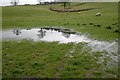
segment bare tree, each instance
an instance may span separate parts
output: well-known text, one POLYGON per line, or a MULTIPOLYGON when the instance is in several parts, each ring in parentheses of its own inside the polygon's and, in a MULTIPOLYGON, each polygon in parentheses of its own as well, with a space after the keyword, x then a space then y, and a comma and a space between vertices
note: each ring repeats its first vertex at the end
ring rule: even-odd
POLYGON ((41 1, 43 0, 37 0, 40 5, 41 3, 41 1))
POLYGON ((11 0, 11 4, 13 4, 15 6, 18 4, 19 0, 11 0))
POLYGON ((55 0, 58 2, 62 2, 64 7, 64 9, 65 9, 70 6, 70 2, 73 0, 55 0))
POLYGON ((63 2, 64 9, 70 8, 70 2, 63 2))
POLYGON ((66 8, 67 2, 63 2, 64 4, 64 10, 66 8))

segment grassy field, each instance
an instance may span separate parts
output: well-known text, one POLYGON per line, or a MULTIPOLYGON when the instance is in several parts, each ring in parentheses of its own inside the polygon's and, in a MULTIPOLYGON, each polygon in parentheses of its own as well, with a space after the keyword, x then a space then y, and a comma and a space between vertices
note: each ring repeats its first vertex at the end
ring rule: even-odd
POLYGON ((96 63, 102 55, 103 54, 107 54, 109 53, 102 52, 90 53, 90 50, 91 49, 83 47, 85 46, 84 43, 76 44, 71 43, 67 44, 58 44, 54 42, 53 43, 39 42, 35 42, 24 40, 20 42, 13 41, 9 42, 5 41, 3 43, 3 77, 6 78, 26 78, 30 77, 31 78, 35 77, 48 78, 56 78, 60 77, 65 78, 104 78, 116 78, 118 73, 117 65, 116 67, 114 64, 113 68, 110 68, 106 67, 108 62, 110 58, 108 57, 105 58, 103 64, 96 63))
MULTIPOLYGON (((57 77, 66 78, 117 78, 118 73, 118 69, 116 65, 112 65, 110 68, 106 65, 110 61, 109 57, 104 58, 103 62, 102 63, 98 63, 100 58, 105 54, 109 54, 106 52, 91 52, 91 48, 84 46, 87 44, 83 43, 75 44, 74 43, 64 44, 60 44, 56 42, 36 42, 25 40, 21 40, 23 41, 2 41, 2 49, 3 71, 3 78, 29 78, 33 77, 50 78, 59 78, 57 77)), ((57 27, 61 26, 66 28, 70 28, 83 33, 90 35, 92 38, 100 40, 107 40, 109 41, 114 40, 118 38, 118 33, 113 32, 118 28, 118 24, 114 25, 116 23, 118 23, 118 3, 86 3, 83 5, 77 5, 80 3, 71 3, 71 8, 76 8, 74 9, 83 8, 101 8, 96 10, 84 11, 79 14, 78 12, 66 14, 67 13, 59 13, 50 11, 49 9, 51 6, 57 8, 62 8, 64 7, 60 5, 62 4, 56 5, 47 5, 27 6, 2 7, 3 19, 2 21, 3 25, 3 31, 4 29, 17 28, 27 28, 44 27, 46 26, 57 27), (102 16, 96 17, 95 15, 97 12, 101 12, 102 16), (91 23, 100 25, 100 27, 95 26, 89 24, 91 23), (106 29, 109 25, 112 29, 106 29)))

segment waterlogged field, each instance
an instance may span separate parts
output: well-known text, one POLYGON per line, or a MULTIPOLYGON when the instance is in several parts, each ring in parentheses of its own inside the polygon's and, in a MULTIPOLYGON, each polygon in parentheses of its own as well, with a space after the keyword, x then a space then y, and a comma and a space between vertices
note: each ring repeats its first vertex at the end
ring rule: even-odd
MULTIPOLYGON (((79 41, 77 41, 81 43, 73 43, 75 42, 67 43, 52 42, 40 41, 26 40, 26 39, 15 41, 17 40, 3 40, 2 43, 2 60, 3 66, 2 77, 5 78, 31 78, 35 77, 48 78, 59 78, 57 77, 64 78, 117 78, 118 76, 118 67, 117 40, 119 31, 118 30, 118 3, 86 3, 82 5, 79 4, 81 3, 71 3, 70 7, 75 9, 88 8, 98 8, 100 9, 86 11, 82 11, 81 13, 76 12, 72 13, 62 13, 54 12, 49 10, 50 7, 58 8, 63 8, 62 4, 50 5, 25 6, 3 7, 3 22, 2 20, 3 26, 3 31, 9 30, 13 30, 15 29, 16 31, 21 30, 21 34, 24 34, 24 28, 25 30, 26 28, 29 33, 29 29, 35 28, 52 27, 60 27, 70 29, 72 29, 86 35, 91 39, 96 42, 97 40, 97 44, 91 42, 91 43, 83 41, 83 42, 79 41), (103 15, 100 16, 96 16, 94 15, 99 12, 103 15), (91 45, 95 45, 92 48, 91 45), (103 45, 104 49, 101 49, 103 45), (23 30, 20 29, 22 28, 23 30)), ((15 36, 11 36, 14 37, 16 36, 11 32, 8 32, 15 36)), ((55 38, 49 36, 51 40, 55 38)), ((16 39, 20 39, 18 35, 16 39)), ((27 33, 25 32, 25 34, 29 34, 27 33)), ((7 36, 3 36, 3 38, 5 37, 7 36)), ((46 32, 49 33, 51 32, 46 32)), ((35 35, 36 37, 36 32, 35 35)))

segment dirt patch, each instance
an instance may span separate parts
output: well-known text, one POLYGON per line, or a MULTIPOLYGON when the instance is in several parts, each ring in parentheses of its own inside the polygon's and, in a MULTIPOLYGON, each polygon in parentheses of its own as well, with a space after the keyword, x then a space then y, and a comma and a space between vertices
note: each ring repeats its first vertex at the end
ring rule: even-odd
POLYGON ((58 9, 50 8, 51 11, 60 12, 78 12, 91 10, 100 9, 98 8, 91 8, 79 9, 58 9))

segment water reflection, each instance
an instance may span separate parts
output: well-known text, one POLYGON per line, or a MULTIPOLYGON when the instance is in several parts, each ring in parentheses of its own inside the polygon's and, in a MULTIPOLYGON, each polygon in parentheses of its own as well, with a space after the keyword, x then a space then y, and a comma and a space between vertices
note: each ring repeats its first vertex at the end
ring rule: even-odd
POLYGON ((21 33, 21 31, 17 29, 18 30, 14 30, 13 33, 17 35, 20 35, 21 33))
POLYGON ((41 29, 37 32, 40 34, 36 35, 40 38, 43 38, 45 36, 46 32, 45 30, 41 29))
POLYGON ((55 28, 51 27, 53 28, 41 28, 37 29, 39 28, 28 29, 30 28, 26 29, 20 29, 10 30, 6 30, 2 31, 2 39, 4 40, 8 39, 6 40, 13 39, 19 40, 24 39, 30 39, 36 41, 41 41, 39 40, 46 41, 55 41, 66 42, 64 43, 69 42, 80 42, 85 40, 85 36, 81 36, 77 34, 73 34, 73 31, 68 30, 70 29, 55 28))
POLYGON ((68 33, 62 33, 62 34, 64 37, 69 38, 70 36, 70 34, 68 33))

